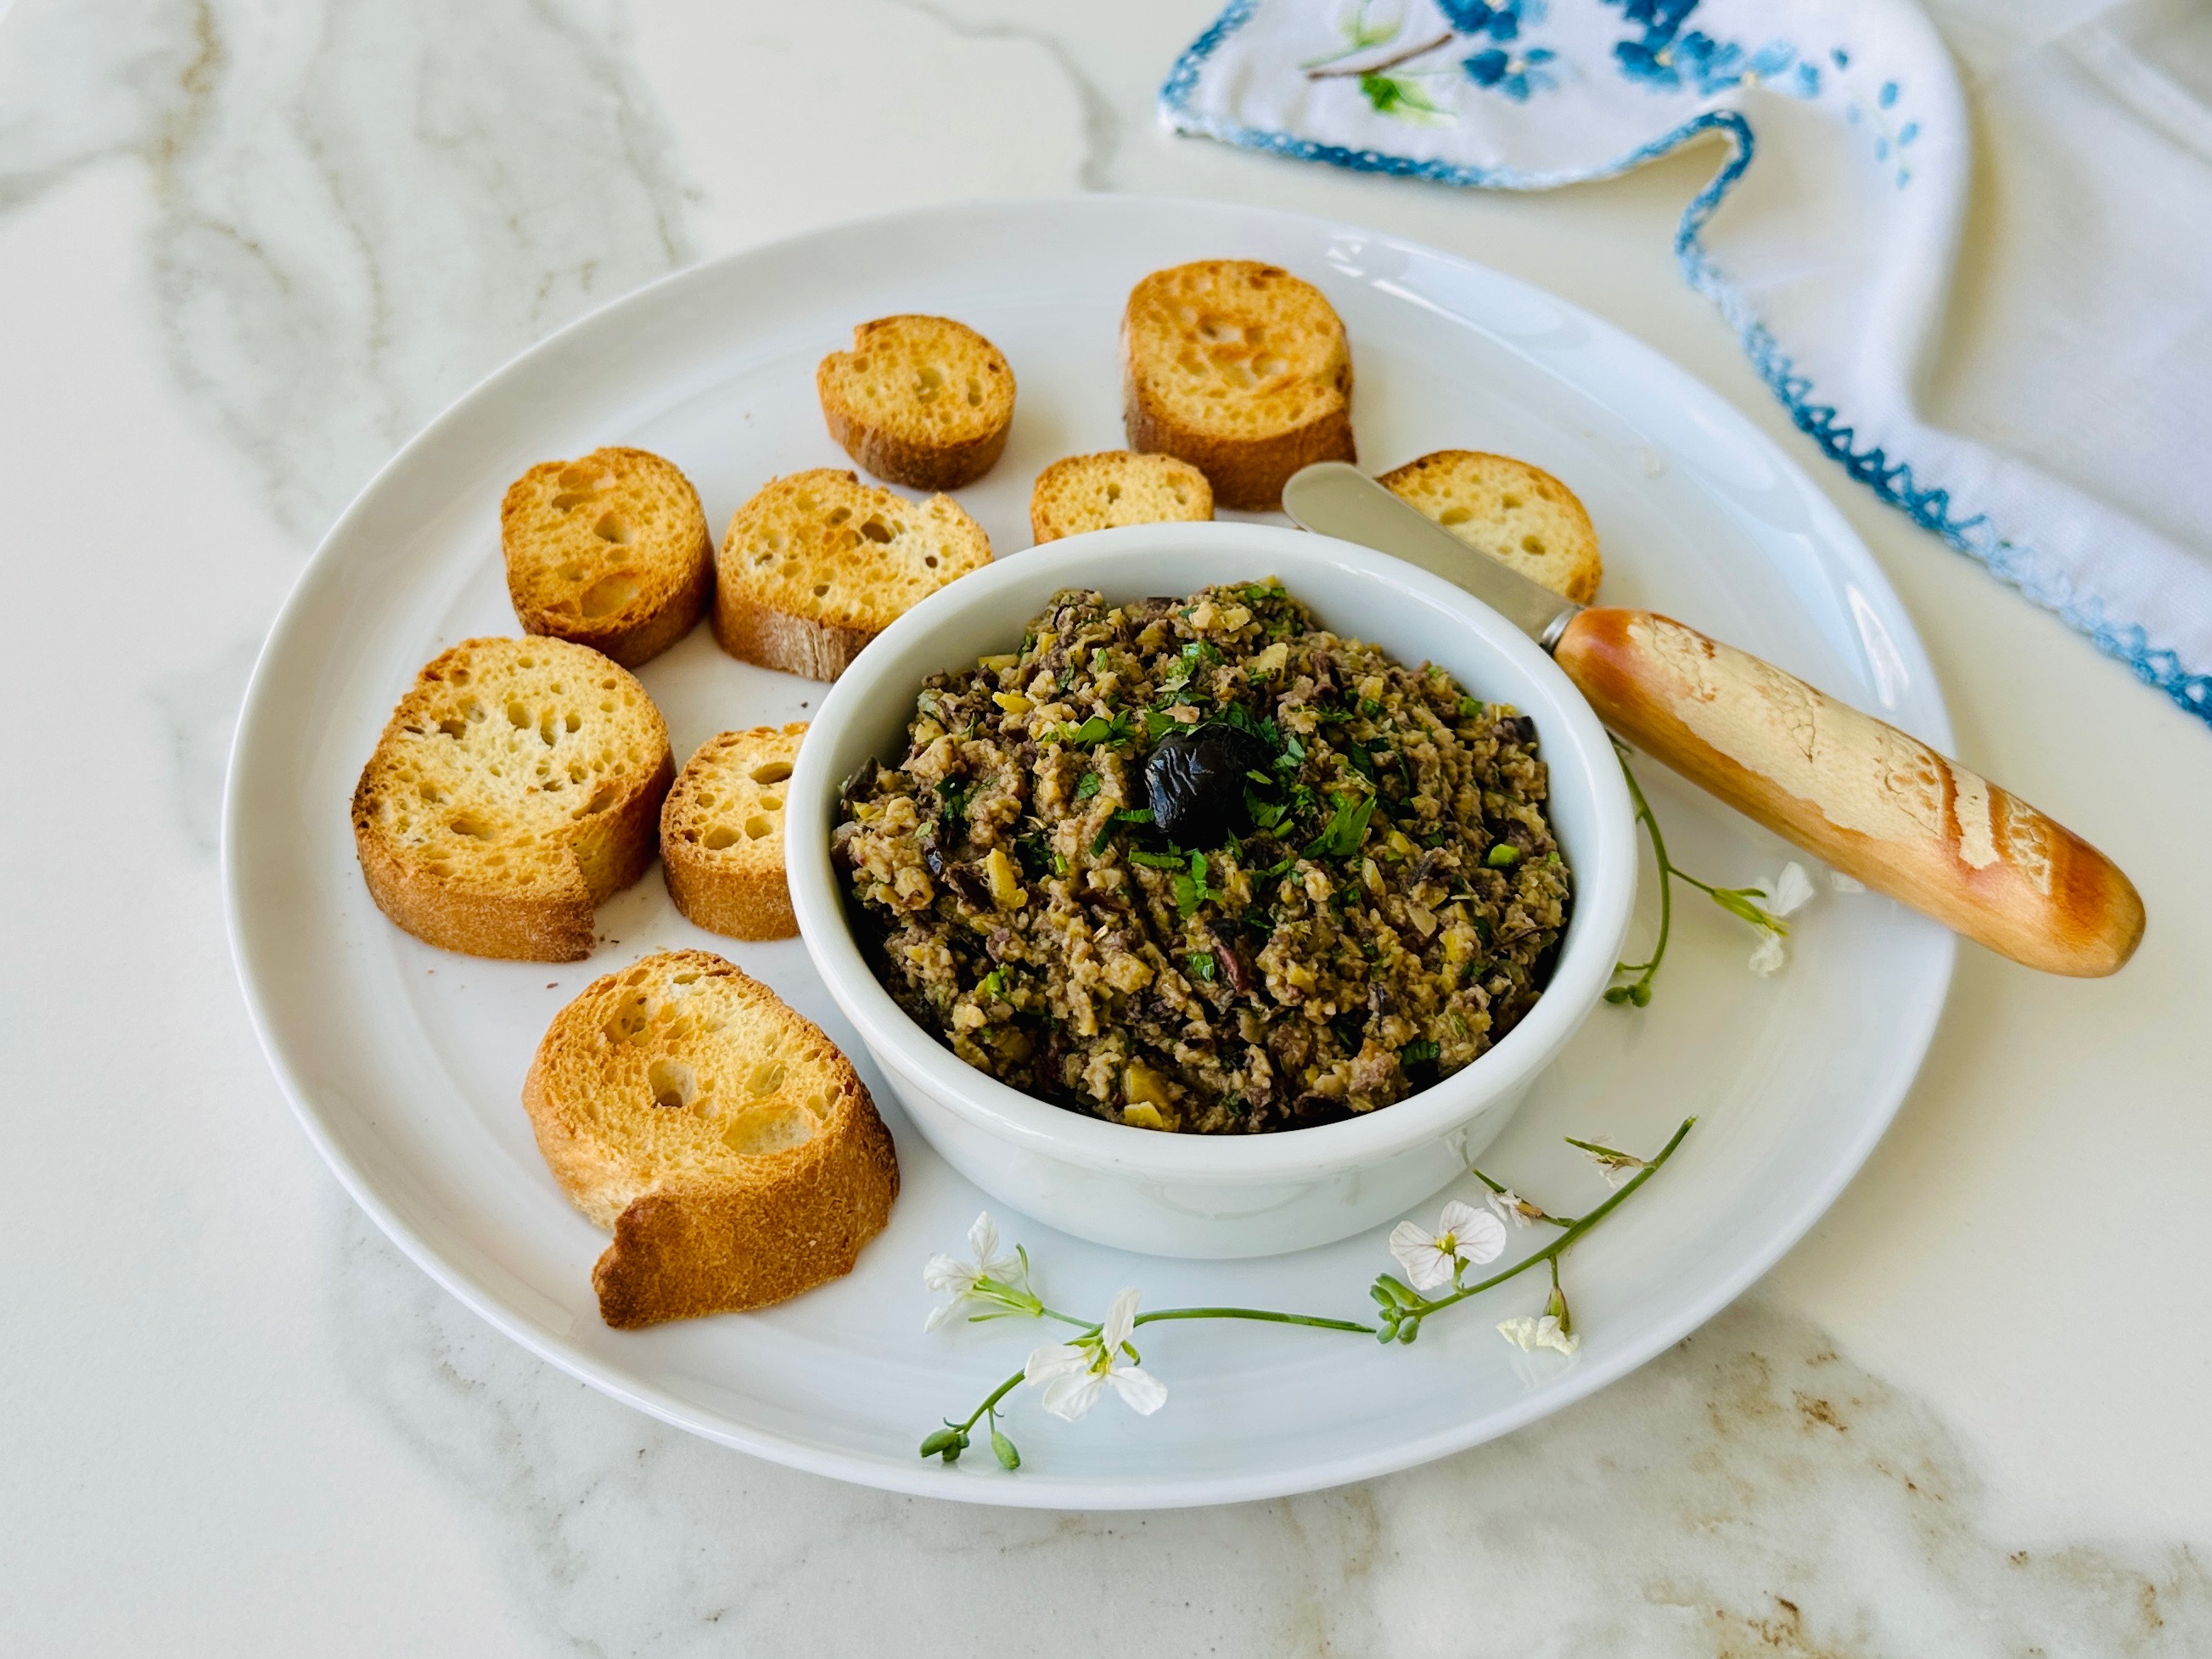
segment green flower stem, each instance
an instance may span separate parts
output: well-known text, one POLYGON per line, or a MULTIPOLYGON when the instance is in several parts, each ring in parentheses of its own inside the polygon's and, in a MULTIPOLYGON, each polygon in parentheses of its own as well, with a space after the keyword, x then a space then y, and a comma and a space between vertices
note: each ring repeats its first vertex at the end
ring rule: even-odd
MULTIPOLYGON (((1505 1186, 1490 1177, 1478 1168, 1469 1165, 1470 1171, 1494 1194, 1503 1195, 1509 1190, 1505 1186)), ((1577 1224, 1577 1218, 1555 1216, 1547 1212, 1539 1218, 1550 1224, 1563 1228, 1572 1226, 1577 1224)))
POLYGON ((1632 1156, 1602 1144, 1563 1136, 1565 1143, 1589 1153, 1629 1162, 1638 1161, 1632 1156))
MULTIPOLYGON (((1564 1327, 1567 1318, 1559 1287, 1559 1257, 1648 1181, 1668 1161, 1697 1121, 1685 1118, 1662 1148, 1595 1208, 1576 1218, 1546 1217, 1562 1230, 1548 1245, 1494 1275, 1435 1299, 1423 1297, 1387 1273, 1376 1281, 1374 1292, 1385 1309, 1384 1328, 1341 1319, 1246 1308, 1211 1306, 1162 1310, 1137 1314, 1132 1326, 1187 1320, 1233 1320, 1299 1326, 1381 1337, 1385 1342, 1411 1340, 1425 1317, 1493 1288, 1541 1263, 1549 1267, 1553 1297, 1564 1327)), ((951 1421, 922 1443, 921 1455, 954 1462, 967 1445, 969 1432, 987 1418, 991 1419, 993 1449, 1009 1473, 1019 1468, 1019 1455, 996 1429, 996 1407, 1026 1379, 1027 1365, 1007 1376, 959 1424, 951 1421)), ((1098 1336, 1103 1322, 1082 1320, 1036 1303, 1035 1315, 1079 1328, 1078 1341, 1098 1336)), ((1505 1190, 1478 1170, 1472 1172, 1495 1193, 1505 1190)), ((1586 1150, 1612 1150, 1571 1139, 1569 1143, 1586 1150)))
POLYGON ((1535 1266, 1553 1261, 1638 1189, 1667 1162, 1697 1121, 1693 1117, 1684 1120, 1663 1148, 1633 1176, 1601 1204, 1564 1230, 1552 1243, 1505 1270, 1434 1300, 1423 1297, 1411 1311, 1422 1317, 1468 1298, 1506 1281, 1535 1266))
POLYGON ((1638 983, 1648 987, 1664 957, 1671 929, 1671 878, 1675 872, 1668 854, 1662 830, 1624 752, 1618 757, 1635 807, 1635 821, 1643 827, 1650 842, 1661 880, 1660 895, 1661 915, 1658 932, 1651 957, 1645 963, 1617 964, 1616 973, 1641 973, 1638 983))
POLYGON ((1615 738, 1615 750, 1635 807, 1634 819, 1649 837, 1660 880, 1660 922, 1650 959, 1642 963, 1617 963, 1614 975, 1632 975, 1638 977, 1608 989, 1604 1000, 1616 1006, 1648 1006, 1652 982, 1665 957, 1671 932, 1673 883, 1678 879, 1708 896, 1716 904, 1749 924, 1785 935, 1790 932, 1784 922, 1751 901, 1768 896, 1759 888, 1724 889, 1703 881, 1672 863, 1657 819, 1628 762, 1626 747, 1615 738))
POLYGON ((1169 1310, 1139 1314, 1133 1322, 1134 1327, 1163 1321, 1202 1319, 1232 1319, 1298 1325, 1372 1335, 1376 1333, 1373 1326, 1338 1319, 1240 1308, 1206 1307, 1169 1310))
POLYGON ((994 1413, 998 1404, 1024 1381, 1026 1373, 1025 1369, 1015 1372, 998 1386, 965 1421, 955 1426, 964 1431, 970 1430, 988 1413, 994 1413))
MULTIPOLYGON (((1299 1325, 1369 1335, 1376 1334, 1372 1326, 1330 1318, 1249 1309, 1210 1307, 1167 1310, 1139 1314, 1133 1322, 1138 1326, 1165 1321, 1202 1319, 1230 1319, 1299 1325)), ((966 1434, 986 1417, 994 1415, 999 1404, 1025 1380, 1026 1367, 1009 1376, 963 1421, 956 1425, 947 1419, 947 1425, 966 1434)), ((1081 1328, 1085 1335, 1095 1335, 1103 1328, 1101 1322, 1085 1321, 1045 1308, 1042 1315, 1081 1328)))

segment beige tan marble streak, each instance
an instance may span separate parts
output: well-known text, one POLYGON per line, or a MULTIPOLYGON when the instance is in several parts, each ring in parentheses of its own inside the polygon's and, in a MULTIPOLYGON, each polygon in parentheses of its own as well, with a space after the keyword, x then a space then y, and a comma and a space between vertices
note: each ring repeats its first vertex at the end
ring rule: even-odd
POLYGON ((623 13, 592 0, 317 0, 273 9, 235 0, 33 0, 9 20, 0 78, 0 204, 24 200, 82 167, 118 155, 141 157, 151 172, 157 206, 145 256, 172 366, 255 475, 282 524, 306 544, 397 446, 470 383, 558 324, 687 259, 686 187, 665 131, 629 62, 623 13))
POLYGON ((328 1317, 361 1392, 422 1460, 495 1525, 516 1600, 556 1643, 580 1653, 981 1653, 1291 1655, 1547 1656, 2177 1656, 2212 1650, 2212 1574, 2186 1545, 2043 1539, 2014 1532, 1948 1429, 1920 1403, 1856 1366, 1811 1324, 1755 1297, 1612 1389, 1505 1439, 1421 1469, 1328 1493, 1226 1509, 1121 1515, 990 1510, 875 1492, 802 1475, 688 1437, 591 1393, 476 1320, 348 1209, 339 1224, 328 1317))

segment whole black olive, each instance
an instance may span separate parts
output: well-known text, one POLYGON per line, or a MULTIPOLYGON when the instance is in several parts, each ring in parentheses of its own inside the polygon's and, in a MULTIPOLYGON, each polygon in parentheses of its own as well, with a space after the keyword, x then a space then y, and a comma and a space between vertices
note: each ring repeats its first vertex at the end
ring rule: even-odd
POLYGON ((1186 847, 1206 848, 1218 844, 1231 830, 1245 821, 1244 789, 1249 771, 1267 769, 1271 757, 1266 744, 1256 735, 1220 721, 1210 721, 1167 732, 1157 742, 1146 763, 1145 775, 1153 826, 1175 842, 1186 847))

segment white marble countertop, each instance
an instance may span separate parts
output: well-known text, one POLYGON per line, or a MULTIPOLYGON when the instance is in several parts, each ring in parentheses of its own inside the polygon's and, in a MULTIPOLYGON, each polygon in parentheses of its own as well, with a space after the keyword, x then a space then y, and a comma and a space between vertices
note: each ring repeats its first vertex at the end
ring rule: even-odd
POLYGON ((363 1, 24 0, 0 20, 0 453, 9 459, 3 649, 16 800, 0 822, 0 1060, 10 1154, 0 1408, 0 1650, 19 1654, 914 1652, 1391 1653, 2173 1654, 2212 1650, 2211 1250, 2212 1070, 2198 945, 2212 934, 2203 826, 2212 801, 2212 738, 2086 643, 1848 483, 1799 437, 1671 261, 1673 222, 1711 166, 1694 152, 1615 183, 1543 198, 1498 198, 1347 176, 1161 136, 1151 95, 1211 0, 817 0, 810 5, 363 1), (1830 1216, 1739 1307, 1631 1379, 1509 1440, 1365 1486, 1242 1508, 1121 1517, 983 1511, 836 1486, 686 1438, 596 1395, 495 1335, 412 1268, 355 1210, 294 1125, 249 1031, 222 937, 215 846, 221 763, 260 635, 325 525, 389 452, 453 395, 547 329, 681 263, 872 210, 927 200, 1091 188, 1271 202, 1368 222, 1474 256, 1571 296, 1687 364, 1802 459, 1869 544, 1922 626, 1968 757, 2108 848, 2142 886, 2153 924, 2135 966, 2101 983, 2046 981, 1969 949, 1928 1066, 1890 1135, 1830 1216))

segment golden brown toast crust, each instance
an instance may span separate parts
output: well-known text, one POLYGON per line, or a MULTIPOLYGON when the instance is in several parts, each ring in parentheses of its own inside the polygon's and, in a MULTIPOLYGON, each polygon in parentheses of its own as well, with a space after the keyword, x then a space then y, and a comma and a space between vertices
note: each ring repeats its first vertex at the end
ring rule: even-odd
POLYGON ((524 1085, 523 1101, 549 1168, 578 1207, 615 1236, 592 1272, 603 1318, 617 1329, 769 1304, 851 1271, 860 1248, 884 1225, 900 1185, 895 1147, 856 1072, 821 1031, 731 963, 707 951, 662 952, 593 982, 551 1022, 524 1085), (813 1126, 806 1139, 763 1152, 732 1152, 721 1138, 758 1055, 781 1055, 764 1111, 800 1112, 813 1126))
POLYGON ((1031 533, 1036 544, 1097 529, 1143 523, 1206 521, 1212 518, 1213 492, 1202 471, 1167 453, 1111 451, 1060 459, 1042 471, 1033 484, 1030 508, 1031 533))
POLYGON ((957 502, 941 494, 919 502, 860 482, 849 470, 814 469, 772 480, 733 514, 718 555, 714 629, 722 648, 744 660, 824 681, 836 679, 873 637, 913 605, 959 575, 990 562, 989 538, 957 502))
POLYGON ((901 314, 856 325, 851 350, 830 354, 817 368, 817 393, 830 434, 866 472, 892 482, 935 492, 959 488, 984 476, 1004 452, 1016 399, 1014 375, 1003 354, 980 333, 951 319, 901 314))
POLYGON ((645 874, 656 856, 660 806, 675 775, 663 721, 635 678, 595 651, 557 639, 465 641, 426 665, 395 709, 357 784, 350 811, 363 878, 380 909, 410 934, 445 949, 499 959, 574 961, 591 954, 596 905, 645 874), (488 777, 485 755, 462 747, 485 723, 515 750, 508 777, 488 777))
POLYGON ((1465 543, 1578 604, 1587 604, 1595 599, 1603 571, 1597 534, 1580 499, 1558 477, 1525 461, 1482 452, 1443 450, 1432 452, 1382 475, 1378 481, 1465 543))
POLYGON ((722 733, 703 744, 683 768, 663 806, 661 832, 663 870, 668 890, 678 911, 701 927, 738 939, 759 941, 791 938, 799 933, 784 869, 783 817, 787 782, 807 723, 722 733))
POLYGON ((600 651, 624 666, 637 666, 678 642, 704 614, 714 580, 713 542, 695 489, 675 465, 647 451, 610 446, 573 461, 550 461, 534 466, 510 486, 501 506, 501 538, 511 602, 526 632, 560 637, 600 651))
POLYGON ((1352 365, 1342 322, 1320 291, 1280 268, 1250 261, 1201 261, 1151 273, 1133 289, 1121 325, 1126 427, 1130 449, 1175 455, 1205 472, 1218 505, 1246 511, 1279 508, 1283 484, 1300 468, 1323 459, 1357 460, 1350 414, 1352 365))

